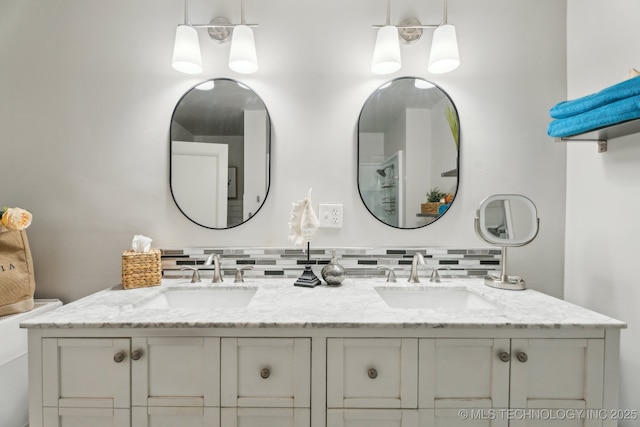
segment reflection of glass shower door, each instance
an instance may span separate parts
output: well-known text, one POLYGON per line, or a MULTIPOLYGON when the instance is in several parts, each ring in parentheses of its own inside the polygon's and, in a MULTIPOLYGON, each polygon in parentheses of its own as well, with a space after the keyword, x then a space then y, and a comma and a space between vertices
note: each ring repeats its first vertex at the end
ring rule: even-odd
POLYGON ((378 182, 378 194, 381 210, 378 217, 382 219, 386 223, 393 226, 400 227, 404 226, 402 180, 399 178, 403 176, 402 151, 399 151, 382 162, 376 170, 378 182))
POLYGON ((360 193, 364 203, 372 214, 384 223, 397 227, 404 227, 404 202, 403 173, 402 151, 399 151, 383 161, 379 163, 361 163, 359 166, 359 177, 358 181, 360 193))

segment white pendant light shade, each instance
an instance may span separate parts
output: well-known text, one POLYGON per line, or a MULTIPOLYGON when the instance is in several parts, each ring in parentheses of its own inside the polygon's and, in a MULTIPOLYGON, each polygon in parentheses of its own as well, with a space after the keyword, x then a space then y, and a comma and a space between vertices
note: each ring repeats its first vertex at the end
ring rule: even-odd
POLYGON ((200 74, 203 70, 198 35, 196 29, 188 25, 178 25, 176 32, 172 64, 173 68, 183 73, 190 74, 200 74))
POLYGON ((428 72, 435 74, 440 74, 452 71, 458 67, 460 63, 455 26, 448 24, 440 26, 435 30, 432 43, 428 66, 428 72))
POLYGON ((400 45, 399 42, 398 31, 395 26, 387 25, 379 29, 377 36, 376 43, 373 56, 371 69, 374 74, 390 74, 398 71, 401 67, 400 45))
POLYGON ((252 29, 245 25, 238 25, 234 27, 233 32, 229 60, 229 68, 236 72, 245 74, 257 72, 258 67, 254 36, 252 29))

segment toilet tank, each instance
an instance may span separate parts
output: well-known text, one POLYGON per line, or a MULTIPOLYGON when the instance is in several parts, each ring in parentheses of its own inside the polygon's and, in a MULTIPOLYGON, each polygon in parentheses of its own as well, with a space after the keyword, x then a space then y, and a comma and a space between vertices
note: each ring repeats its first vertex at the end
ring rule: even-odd
POLYGON ((30 318, 44 313, 62 305, 59 300, 35 300, 34 309, 29 312, 0 317, 0 427, 23 427, 28 425, 28 359, 27 355, 28 343, 27 329, 20 329, 20 323, 30 318))

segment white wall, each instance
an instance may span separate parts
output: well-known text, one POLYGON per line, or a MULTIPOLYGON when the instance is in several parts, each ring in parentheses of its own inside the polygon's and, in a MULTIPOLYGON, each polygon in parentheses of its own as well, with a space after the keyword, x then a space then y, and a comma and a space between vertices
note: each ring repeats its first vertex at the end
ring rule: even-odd
MULTIPOLYGON (((246 20, 260 24, 255 33, 261 71, 251 76, 236 75, 226 67, 229 45, 216 45, 201 34, 205 73, 195 78, 175 72, 170 65, 175 26, 183 21, 183 0, 3 0, 0 4, 0 183, 0 203, 32 209, 35 218, 29 232, 36 268, 37 296, 71 300, 120 282, 120 255, 137 232, 153 237, 155 246, 291 246, 286 237, 291 202, 303 198, 312 186, 314 202, 344 202, 344 229, 322 231, 314 243, 319 246, 486 246, 473 232, 474 209, 485 196, 496 193, 522 193, 538 203, 542 232, 531 245, 510 251, 511 272, 526 277, 529 285, 555 295, 562 295, 564 240, 565 147, 546 137, 548 107, 566 94, 565 1, 553 0, 449 0, 449 21, 457 26, 462 66, 444 77, 426 73, 431 31, 415 45, 402 47, 403 69, 387 78, 373 75, 369 68, 376 34, 371 25, 385 22, 385 0, 246 0, 246 20), (359 198, 356 180, 357 115, 369 95, 385 81, 402 75, 423 77, 440 85, 455 101, 461 121, 461 170, 458 196, 445 216, 423 229, 407 231, 386 227, 369 214, 359 198), (201 229, 180 214, 169 192, 169 125, 173 109, 183 93, 198 82, 214 77, 231 77, 246 83, 264 99, 273 123, 271 188, 264 207, 246 225, 223 231, 201 229)), ((441 2, 393 0, 392 19, 395 23, 413 14, 426 24, 441 21, 441 2)), ((218 14, 239 21, 239 2, 229 0, 191 0, 191 22, 205 23, 218 14)))
MULTIPOLYGON (((640 197, 640 134, 609 141, 608 152, 598 155, 594 143, 571 143, 568 148, 567 169, 567 212, 566 235, 565 295, 568 300, 627 322, 629 328, 621 332, 621 386, 620 409, 640 410, 640 383, 637 376, 640 371, 640 288, 638 284, 638 245, 640 241, 640 197)), ((568 100, 592 93, 623 80, 631 67, 640 68, 638 18, 640 14, 640 4, 635 0, 568 0, 568 38, 568 100)), ((620 422, 619 426, 638 426, 637 419, 620 422)))

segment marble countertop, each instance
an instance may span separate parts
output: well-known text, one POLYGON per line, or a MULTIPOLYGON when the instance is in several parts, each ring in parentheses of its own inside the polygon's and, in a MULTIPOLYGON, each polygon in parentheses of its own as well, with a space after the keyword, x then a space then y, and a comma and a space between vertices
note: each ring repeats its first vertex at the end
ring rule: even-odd
POLYGON ((227 327, 256 328, 288 327, 305 328, 355 328, 535 328, 549 329, 568 328, 625 328, 625 323, 533 290, 515 291, 500 290, 484 286, 482 279, 445 279, 440 283, 409 284, 402 280, 397 283, 387 283, 382 279, 358 279, 349 278, 339 287, 330 287, 324 284, 314 288, 295 287, 292 279, 277 279, 247 280, 241 284, 235 284, 229 279, 219 284, 206 283, 192 284, 184 280, 165 279, 161 286, 126 290, 115 288, 103 290, 22 323, 25 328, 223 328, 227 327), (470 292, 496 305, 491 308, 462 309, 458 308, 392 308, 378 295, 377 288, 407 289, 415 291, 445 289, 470 292), (206 309, 153 307, 162 293, 172 292, 176 289, 185 291, 223 289, 257 289, 246 308, 210 308, 206 309))

